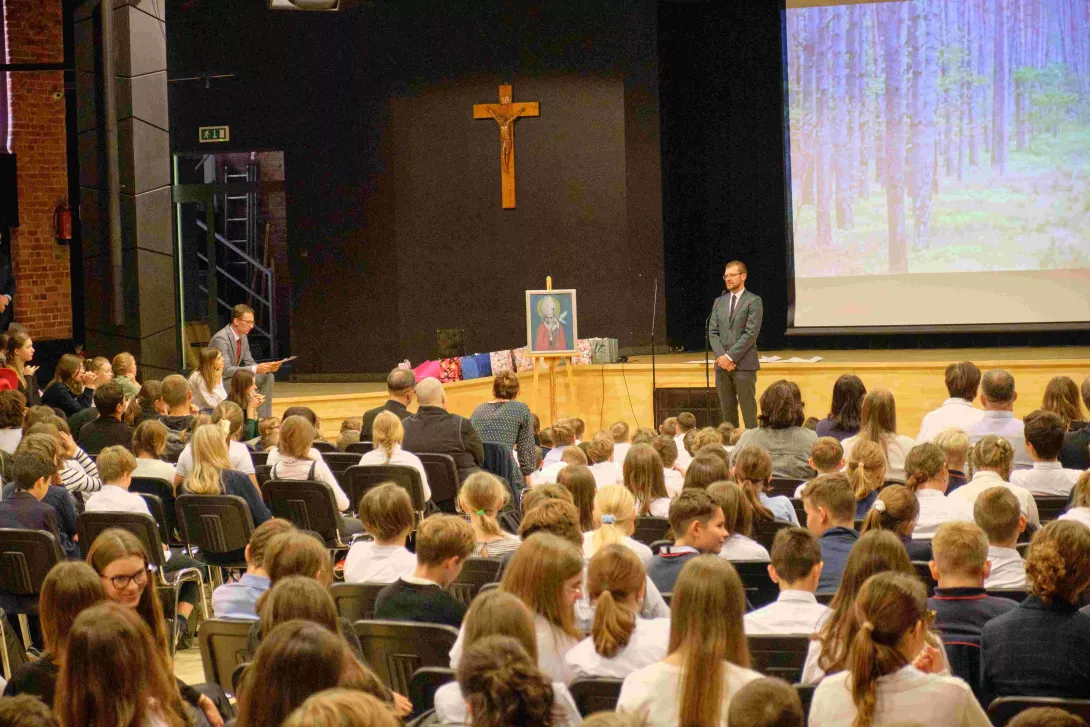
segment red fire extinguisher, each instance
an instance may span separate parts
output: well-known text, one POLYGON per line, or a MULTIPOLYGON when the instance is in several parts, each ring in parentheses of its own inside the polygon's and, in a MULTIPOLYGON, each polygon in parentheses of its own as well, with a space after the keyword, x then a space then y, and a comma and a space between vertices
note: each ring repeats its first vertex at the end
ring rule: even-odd
POLYGON ((72 238, 72 211, 67 201, 64 201, 55 209, 53 221, 58 244, 68 244, 72 238))

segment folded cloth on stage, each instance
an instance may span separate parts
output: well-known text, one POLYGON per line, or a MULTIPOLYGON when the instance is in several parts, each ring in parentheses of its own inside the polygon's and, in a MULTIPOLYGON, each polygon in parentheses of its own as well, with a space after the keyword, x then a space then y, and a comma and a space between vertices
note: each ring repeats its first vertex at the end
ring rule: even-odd
POLYGON ((414 373, 415 377, 418 382, 425 378, 434 378, 439 379, 441 375, 440 361, 431 360, 422 363, 412 369, 414 373))
POLYGON ((473 358, 476 362, 478 369, 479 377, 483 378, 492 377, 493 374, 490 354, 474 354, 473 358))
POLYGON ((461 363, 459 358, 440 359, 440 381, 444 383, 453 383, 462 380, 462 374, 461 363))
POLYGON ((529 354, 529 347, 523 347, 518 349, 513 350, 512 353, 514 359, 516 372, 532 371, 534 367, 534 363, 529 354))
POLYGON ((509 371, 513 372, 515 369, 512 353, 510 350, 494 352, 489 354, 491 367, 491 371, 493 376, 500 373, 509 371))
POLYGON ((576 349, 579 353, 572 359, 575 364, 592 364, 592 344, 590 339, 578 339, 576 343, 576 349))
POLYGON ((474 355, 470 355, 459 358, 461 368, 462 380, 468 380, 476 379, 481 377, 477 361, 474 355))

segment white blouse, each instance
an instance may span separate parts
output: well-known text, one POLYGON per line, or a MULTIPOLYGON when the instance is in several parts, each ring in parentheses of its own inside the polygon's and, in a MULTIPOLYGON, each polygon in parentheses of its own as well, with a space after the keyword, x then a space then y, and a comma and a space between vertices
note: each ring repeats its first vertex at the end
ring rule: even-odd
POLYGON ((662 660, 667 654, 670 631, 670 618, 649 619, 637 618, 635 627, 626 646, 612 657, 604 657, 595 650, 593 637, 589 636, 579 643, 566 654, 565 661, 567 666, 577 677, 597 677, 624 678, 632 672, 662 660))
MULTIPOLYGON (((567 652, 578 643, 576 639, 558 630, 542 616, 534 613, 534 621, 537 640, 539 670, 553 681, 568 684, 574 679, 574 674, 566 665, 564 660, 567 652)), ((465 626, 464 622, 455 643, 450 652, 450 668, 457 670, 464 647, 465 626)))
POLYGON ((916 492, 919 505, 919 514, 912 535, 913 539, 932 539, 936 533, 939 526, 947 522, 956 521, 974 522, 973 505, 959 498, 952 498, 937 490, 929 489, 921 489, 916 492))
POLYGON ((359 465, 395 465, 408 466, 417 470, 420 474, 424 500, 427 501, 431 499, 432 495, 428 482, 427 475, 422 463, 415 454, 404 451, 399 444, 394 444, 391 459, 386 459, 385 452, 381 449, 375 449, 363 455, 360 460, 359 465))
MULTIPOLYGON (((434 699, 435 713, 441 724, 454 724, 465 725, 471 722, 464 697, 458 683, 456 681, 446 683, 435 692, 434 699)), ((565 684, 554 681, 552 685, 554 693, 554 712, 558 718, 554 723, 558 727, 581 725, 582 719, 574 700, 565 684)))
POLYGON ((187 380, 192 392, 192 402, 199 410, 212 410, 228 397, 222 381, 210 390, 199 371, 194 371, 187 380))
MULTIPOLYGON (((256 474, 249 448, 242 442, 231 440, 228 444, 228 458, 231 464, 231 469, 250 475, 256 474)), ((185 446, 179 457, 176 467, 176 475, 184 480, 193 472, 193 458, 191 442, 185 446)))
MULTIPOLYGON (((646 727, 679 727, 679 700, 683 668, 660 661, 632 673, 624 679, 617 705, 618 711, 623 710, 630 713, 644 709, 648 710, 646 727)), ((724 685, 720 724, 725 727, 730 701, 734 694, 747 684, 763 676, 749 669, 727 663, 724 670, 724 685)))
POLYGON ((759 543, 739 533, 732 533, 723 543, 719 556, 728 561, 747 561, 770 562, 769 552, 759 543))
MULTIPOLYGON (((348 511, 351 507, 349 499, 337 481, 334 475, 317 450, 311 448, 306 458, 294 458, 278 452, 275 461, 266 463, 271 465, 270 477, 274 479, 287 480, 305 480, 309 477, 312 466, 314 470, 314 478, 329 485, 333 492, 338 510, 342 512, 348 511)), ((273 459, 270 454, 269 460, 273 459)))
MULTIPOLYGON (((623 536, 620 543, 634 551, 646 569, 653 557, 653 553, 648 545, 635 540, 629 536, 623 536)), ((594 555, 595 551, 593 541, 595 531, 591 531, 583 534, 583 552, 584 558, 588 560, 594 555)))
POLYGON ((381 546, 372 541, 353 543, 348 553, 344 567, 344 578, 346 583, 393 583, 400 577, 406 575, 412 576, 417 566, 416 555, 401 546, 381 546))

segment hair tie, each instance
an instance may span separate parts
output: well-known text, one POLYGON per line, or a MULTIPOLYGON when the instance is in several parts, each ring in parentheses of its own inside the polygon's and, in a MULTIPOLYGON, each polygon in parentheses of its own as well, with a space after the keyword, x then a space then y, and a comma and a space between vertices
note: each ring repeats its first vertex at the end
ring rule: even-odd
POLYGON ((611 514, 606 514, 601 516, 601 523, 604 525, 609 524, 611 525, 616 523, 617 519, 615 515, 611 514))
POLYGON ((885 502, 879 499, 876 499, 873 505, 873 509, 881 513, 885 513, 887 510, 887 506, 885 502))
POLYGON ((860 631, 866 631, 873 634, 875 627, 873 623, 866 619, 860 626, 860 631))
POLYGON ((227 419, 221 419, 218 423, 220 429, 225 436, 230 435, 231 426, 231 422, 227 419))
POLYGON ((484 516, 485 514, 485 510, 483 509, 479 509, 476 511, 479 516, 484 516))

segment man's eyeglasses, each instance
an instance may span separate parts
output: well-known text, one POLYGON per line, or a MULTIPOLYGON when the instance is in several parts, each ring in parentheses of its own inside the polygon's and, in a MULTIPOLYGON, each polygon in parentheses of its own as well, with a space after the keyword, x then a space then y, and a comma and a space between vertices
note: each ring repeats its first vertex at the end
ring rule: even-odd
POLYGON ((254 326, 255 324, 255 320, 251 319, 252 320, 240 319, 239 319, 241 323, 245 326, 254 326))
POLYGON ((739 273, 734 273, 736 274, 725 274, 723 277, 724 280, 727 280, 733 278, 739 277, 743 274, 739 273))
POLYGON ((148 564, 141 570, 131 574, 125 575, 120 575, 107 578, 116 590, 125 590, 129 585, 134 583, 138 586, 142 586, 146 585, 150 573, 156 571, 156 565, 148 564))

